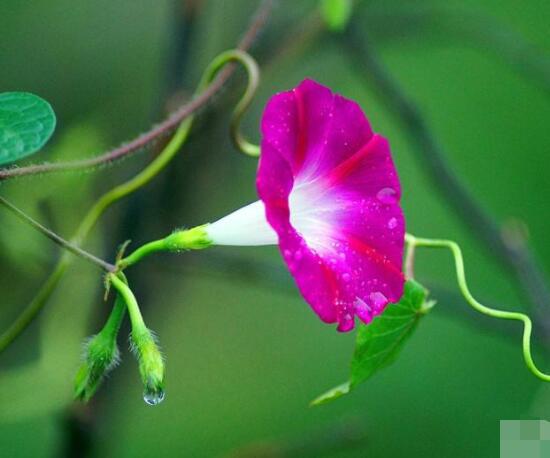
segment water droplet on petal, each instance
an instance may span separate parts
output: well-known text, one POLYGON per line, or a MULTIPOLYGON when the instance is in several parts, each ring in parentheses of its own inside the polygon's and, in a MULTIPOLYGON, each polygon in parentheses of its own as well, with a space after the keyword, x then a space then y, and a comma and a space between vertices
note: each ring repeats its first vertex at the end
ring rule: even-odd
POLYGON ((353 316, 349 313, 345 313, 339 321, 339 323, 337 329, 340 332, 347 332, 353 329, 354 327, 354 323, 353 316))
POLYGON ((370 322, 372 318, 372 309, 369 304, 368 304, 360 298, 356 297, 354 304, 354 308, 356 313, 361 320, 366 323, 370 322))
POLYGON ((165 392, 162 390, 158 390, 154 391, 146 390, 145 392, 144 390, 143 398, 146 404, 154 406, 159 404, 164 400, 165 396, 165 392))
POLYGON ((351 280, 351 276, 348 272, 342 274, 342 280, 345 282, 349 282, 351 280))
POLYGON ((381 310, 388 302, 387 298, 383 293, 379 292, 374 292, 369 295, 370 302, 371 301, 374 308, 377 311, 381 310))
POLYGON ((390 204, 388 205, 395 204, 397 201, 397 193, 394 188, 386 187, 377 192, 377 198, 381 203, 386 204, 390 204))
POLYGON ((297 250, 294 254, 294 259, 297 261, 301 260, 303 256, 303 254, 301 250, 297 250))
POLYGON ((389 229, 395 229, 398 223, 397 218, 393 217, 389 219, 388 224, 387 224, 389 229))

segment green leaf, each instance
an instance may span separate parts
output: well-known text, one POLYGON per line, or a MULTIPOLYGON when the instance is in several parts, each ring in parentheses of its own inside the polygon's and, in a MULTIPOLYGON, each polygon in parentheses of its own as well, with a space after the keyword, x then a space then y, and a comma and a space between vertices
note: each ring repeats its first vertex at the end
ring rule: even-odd
POLYGON ((420 318, 433 307, 434 301, 427 301, 427 292, 423 286, 413 280, 409 280, 405 285, 403 296, 398 303, 390 304, 382 314, 374 319, 369 325, 362 325, 358 327, 355 350, 352 361, 349 381, 328 391, 312 401, 311 405, 320 405, 338 398, 348 393, 358 385, 369 378, 378 371, 394 362, 405 343, 416 327, 420 318))
POLYGON ((8 92, 0 94, 0 165, 16 161, 38 151, 49 139, 54 131, 56 123, 55 113, 49 103, 35 95, 23 92, 8 92))
POLYGON ((350 381, 341 384, 333 388, 322 394, 313 400, 310 404, 311 406, 315 406, 324 404, 332 401, 339 398, 344 395, 349 393, 351 389, 350 381))
POLYGON ((371 324, 359 326, 356 339, 356 345, 351 366, 351 373, 350 382, 352 388, 366 380, 379 370, 389 365, 395 361, 404 344, 416 327, 419 319, 434 304, 430 302, 426 303, 427 291, 417 282, 410 280, 405 284, 404 294, 399 302, 388 306, 382 315, 375 318, 371 324))
POLYGON ((333 31, 340 31, 344 30, 351 16, 353 7, 353 0, 321 0, 321 14, 329 29, 333 31))

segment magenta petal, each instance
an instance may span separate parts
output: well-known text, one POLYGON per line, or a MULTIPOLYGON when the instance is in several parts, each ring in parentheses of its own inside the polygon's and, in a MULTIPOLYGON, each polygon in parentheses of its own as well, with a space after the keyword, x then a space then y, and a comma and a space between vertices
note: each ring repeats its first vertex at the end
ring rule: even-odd
POLYGON ((303 296, 324 322, 338 322, 338 331, 353 330, 355 314, 366 324, 382 312, 388 303, 397 301, 402 296, 404 281, 402 269, 405 223, 400 205, 400 186, 388 143, 383 137, 373 134, 367 119, 357 104, 338 95, 311 80, 306 80, 293 90, 275 95, 268 103, 262 119, 262 151, 257 178, 258 193, 265 205, 267 219, 278 235, 282 255, 303 296))

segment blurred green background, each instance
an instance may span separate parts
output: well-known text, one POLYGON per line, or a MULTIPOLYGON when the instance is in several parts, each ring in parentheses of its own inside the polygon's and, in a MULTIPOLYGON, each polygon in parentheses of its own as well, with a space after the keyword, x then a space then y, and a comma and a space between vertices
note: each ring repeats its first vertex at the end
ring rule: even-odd
MULTIPOLYGON (((497 456, 500 419, 549 418, 550 388, 537 381, 524 366, 520 350, 520 324, 500 324, 472 313, 457 294, 450 257, 443 253, 421 253, 417 276, 441 295, 438 306, 424 319, 397 362, 350 395, 324 407, 308 408, 310 399, 345 379, 354 339, 320 323, 297 293, 274 247, 240 249, 220 248, 208 253, 157 256, 129 273, 148 325, 157 332, 167 359, 167 401, 155 408, 143 404, 137 366, 126 345, 127 326, 119 337, 124 359, 88 407, 71 404, 72 379, 78 365, 83 339, 99 329, 111 304, 103 303, 99 272, 77 260, 40 317, 22 337, 0 357, 0 456, 5 457, 52 457, 63 456, 132 457, 149 456, 221 457, 234 456, 420 457, 429 456, 482 457, 497 456)), ((352 20, 417 107, 446 151, 454 171, 498 222, 523 221, 528 229, 529 243, 545 270, 550 271, 548 234, 550 146, 548 80, 526 72, 524 62, 508 63, 501 52, 486 48, 482 38, 465 38, 435 13, 486 18, 505 37, 511 31, 539 50, 534 57, 545 58, 549 49, 550 3, 542 0, 461 0, 429 1, 367 0, 357 3, 352 20)), ((0 91, 26 90, 50 100, 58 116, 58 128, 51 145, 32 160, 49 161, 89 157, 135 136, 165 116, 168 102, 188 99, 204 67, 219 52, 236 45, 258 3, 252 0, 158 1, 1 0, 0 91)), ((310 76, 360 103, 376 129, 390 139, 403 186, 403 203, 410 233, 455 239, 463 246, 472 290, 482 299, 505 308, 531 310, 516 280, 467 228, 428 177, 409 138, 339 38, 307 29, 318 2, 279 0, 252 52, 263 67, 262 84, 243 129, 256 140, 261 109, 272 92, 289 89, 310 76)), ((110 259, 118 243, 131 238, 136 246, 179 227, 209 222, 254 199, 255 160, 237 154, 227 137, 229 114, 243 86, 243 73, 237 72, 221 96, 199 115, 192 137, 171 166, 155 182, 109 210, 85 247, 110 259)), ((2 185, 2 194, 68 238, 96 196, 142 168, 156 152, 154 148, 106 169, 17 180, 2 185)), ((12 322, 47 276, 59 254, 55 247, 4 212, 0 212, 0 278, 2 330, 12 322)), ((549 367, 542 344, 534 354, 541 367, 549 367)))

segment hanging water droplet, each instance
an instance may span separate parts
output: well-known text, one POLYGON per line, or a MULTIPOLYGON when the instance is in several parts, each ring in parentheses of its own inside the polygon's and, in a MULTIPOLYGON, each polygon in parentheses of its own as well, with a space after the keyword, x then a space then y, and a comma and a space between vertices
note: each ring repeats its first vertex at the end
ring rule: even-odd
POLYGON ((165 392, 162 390, 158 390, 154 391, 150 390, 145 390, 143 394, 143 398, 146 404, 154 406, 159 404, 164 400, 165 396, 165 392))
POLYGON ((389 229, 395 229, 398 223, 397 218, 393 217, 389 219, 388 224, 387 224, 389 229))
POLYGON ((386 204, 395 204, 397 201, 397 193, 394 188, 386 187, 377 192, 377 198, 381 203, 386 204))

